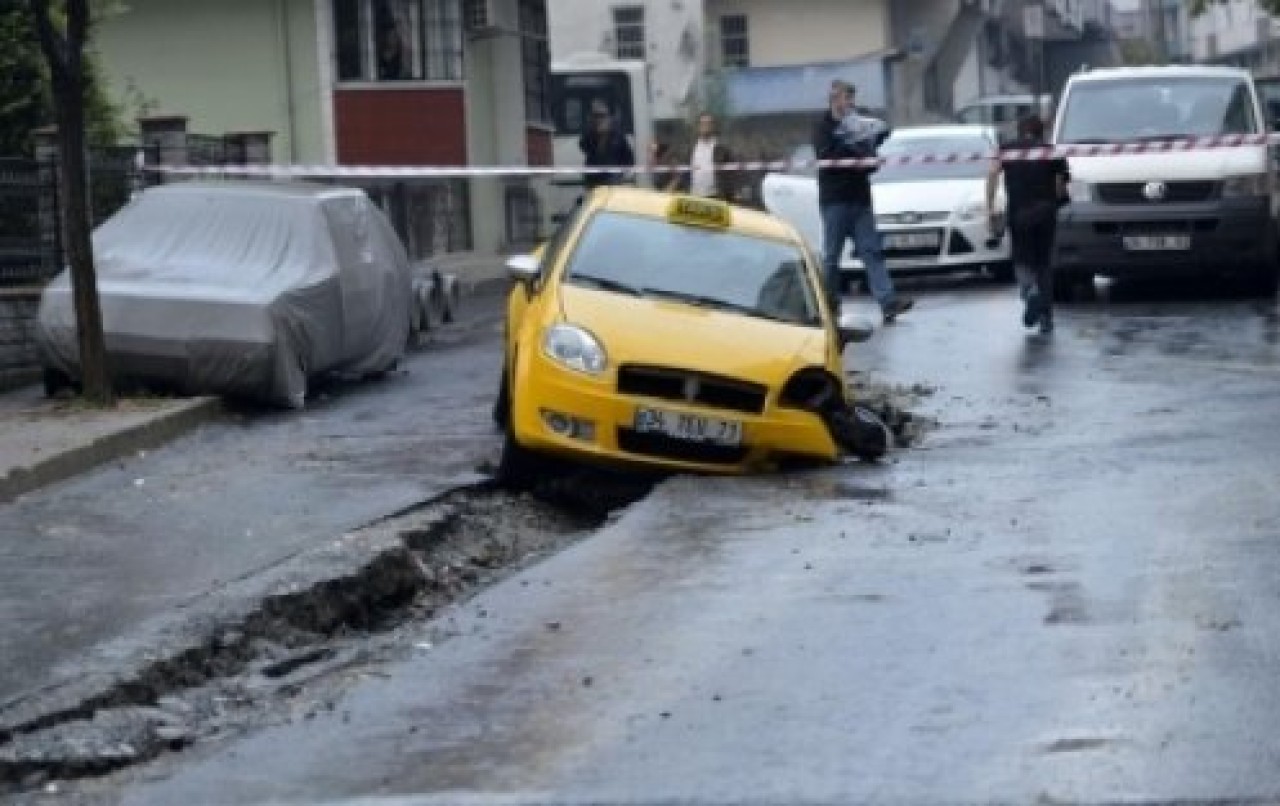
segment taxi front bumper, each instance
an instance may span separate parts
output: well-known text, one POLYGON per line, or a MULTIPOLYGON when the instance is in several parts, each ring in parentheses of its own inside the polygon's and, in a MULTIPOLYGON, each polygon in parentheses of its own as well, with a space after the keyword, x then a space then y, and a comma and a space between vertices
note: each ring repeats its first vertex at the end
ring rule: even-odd
POLYGON ((622 393, 618 390, 617 369, 597 378, 574 372, 538 355, 519 382, 512 403, 512 421, 515 439, 526 449, 578 460, 633 468, 732 474, 751 472, 790 460, 835 461, 840 453, 827 428, 817 413, 777 406, 775 389, 769 389, 760 413, 689 403, 683 400, 622 393), (686 415, 715 423, 741 424, 727 430, 741 435, 739 440, 686 439, 641 429, 636 414, 641 410, 656 410, 675 417, 686 415))

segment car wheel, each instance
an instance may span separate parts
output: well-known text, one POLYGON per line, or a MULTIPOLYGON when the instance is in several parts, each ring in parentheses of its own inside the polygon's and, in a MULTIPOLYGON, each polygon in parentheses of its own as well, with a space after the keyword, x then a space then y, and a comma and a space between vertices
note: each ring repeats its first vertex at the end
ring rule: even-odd
POLYGON ((1268 263, 1258 268, 1252 276, 1251 290, 1261 296, 1268 298, 1275 298, 1280 290, 1280 264, 1274 263, 1268 263))
POLYGON ((1003 261, 992 265, 991 270, 991 274, 994 281, 1000 284, 1008 284, 1013 282, 1015 278, 1015 273, 1012 261, 1003 261))
POLYGON ((508 373, 504 365, 501 376, 497 394, 492 411, 492 418, 495 425, 500 429, 505 429, 510 419, 510 395, 508 373))
POLYGON ((71 378, 64 372, 58 369, 47 367, 43 369, 43 386, 46 397, 55 397, 65 390, 70 390, 74 389, 74 384, 71 378))
POLYGON ((522 492, 530 490, 544 477, 547 464, 541 457, 520 445, 514 434, 514 420, 508 392, 502 447, 495 475, 499 485, 511 491, 522 492))
POLYGON ((892 432, 886 423, 874 412, 865 406, 858 404, 842 406, 829 413, 826 417, 827 423, 834 439, 845 450, 863 461, 875 461, 884 456, 893 444, 892 432))

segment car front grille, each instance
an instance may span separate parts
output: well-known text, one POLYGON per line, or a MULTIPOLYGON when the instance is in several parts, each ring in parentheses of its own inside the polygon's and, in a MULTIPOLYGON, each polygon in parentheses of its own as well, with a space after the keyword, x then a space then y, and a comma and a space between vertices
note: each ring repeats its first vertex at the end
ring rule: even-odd
POLYGON ((623 394, 664 399, 753 414, 763 414, 767 395, 766 386, 740 380, 679 369, 638 365, 625 365, 620 368, 618 378, 618 391, 623 394))
POLYGON ((1099 202, 1108 204, 1194 203, 1208 201, 1217 197, 1219 190, 1219 183, 1212 181, 1173 181, 1164 183, 1164 197, 1157 199, 1149 199, 1146 194, 1146 186, 1151 183, 1139 182, 1103 183, 1094 186, 1099 202))
POLYGON ((628 453, 670 460, 720 465, 733 465, 741 463, 747 455, 749 449, 745 446, 729 446, 675 439, 661 434, 641 433, 629 428, 619 427, 617 431, 618 448, 628 453))

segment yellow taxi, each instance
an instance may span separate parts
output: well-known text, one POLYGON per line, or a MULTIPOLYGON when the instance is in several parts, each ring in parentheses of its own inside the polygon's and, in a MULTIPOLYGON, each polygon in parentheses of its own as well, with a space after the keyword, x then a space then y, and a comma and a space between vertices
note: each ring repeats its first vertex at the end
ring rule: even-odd
POLYGON ((604 463, 625 469, 741 473, 799 460, 835 461, 842 452, 832 434, 829 413, 847 409, 841 355, 850 334, 840 330, 823 301, 818 265, 792 226, 768 214, 711 200, 628 187, 609 187, 596 190, 535 254, 512 257, 506 266, 516 281, 508 298, 504 368, 495 414, 505 433, 499 476, 509 482, 530 482, 545 457, 604 463))

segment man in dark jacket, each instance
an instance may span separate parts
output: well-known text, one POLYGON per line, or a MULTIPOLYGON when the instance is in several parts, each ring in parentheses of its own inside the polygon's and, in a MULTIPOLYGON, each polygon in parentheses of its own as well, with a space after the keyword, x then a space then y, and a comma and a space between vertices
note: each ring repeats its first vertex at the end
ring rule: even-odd
MULTIPOLYGON (((1054 295, 1051 260, 1058 209, 1068 199, 1067 186, 1070 176, 1067 161, 1061 157, 1047 160, 1007 160, 994 162, 987 184, 987 209, 994 213, 996 190, 1002 172, 1004 177, 1008 228, 1012 239, 1012 254, 1015 271, 1024 303, 1023 324, 1029 328, 1038 325, 1043 334, 1053 330, 1052 300, 1054 295)), ((1044 125, 1037 116, 1029 116, 1018 121, 1018 140, 1009 147, 1018 149, 1035 148, 1044 145, 1044 125)), ((991 220, 992 235, 999 234, 999 222, 993 214, 991 220)))
MULTIPOLYGON (((606 106, 599 102, 593 104, 590 117, 578 144, 584 156, 584 167, 613 167, 617 166, 634 167, 635 161, 633 149, 606 106)), ((619 184, 624 180, 624 174, 620 172, 591 172, 583 175, 584 191, 589 192, 597 186, 619 184)))
MULTIPOLYGON (((818 173, 818 192, 823 231, 823 260, 827 294, 834 314, 838 317, 840 312, 841 286, 840 257, 846 241, 852 239, 855 253, 863 264, 871 293, 881 308, 886 324, 913 306, 913 300, 898 297, 885 264, 874 213, 869 177, 875 168, 861 167, 822 167, 818 173)), ((850 129, 849 118, 854 109, 855 89, 851 84, 837 80, 832 83, 829 98, 830 106, 815 125, 813 141, 818 160, 837 160, 875 157, 875 150, 887 135, 887 129, 868 140, 850 129)))

